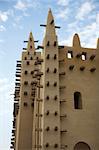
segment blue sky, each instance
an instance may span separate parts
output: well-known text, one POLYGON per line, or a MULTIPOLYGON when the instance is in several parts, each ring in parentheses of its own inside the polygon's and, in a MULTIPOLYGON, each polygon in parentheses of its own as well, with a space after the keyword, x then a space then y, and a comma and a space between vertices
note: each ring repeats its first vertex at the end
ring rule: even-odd
POLYGON ((53 14, 55 18, 56 25, 62 26, 61 27, 57 33, 59 37, 58 38, 60 44, 71 45, 72 43, 72 39, 73 35, 77 32, 79 34, 81 41, 82 46, 91 47, 96 47, 96 43, 97 39, 99 36, 99 0, 75 0, 77 1, 71 0, 0 0, 0 150, 9 150, 10 141, 12 124, 13 99, 13 96, 9 95, 14 92, 15 71, 16 61, 17 60, 21 57, 22 48, 26 46, 23 42, 23 41, 28 39, 29 32, 32 31, 34 36, 34 40, 39 40, 39 44, 41 44, 44 36, 44 28, 40 27, 39 25, 44 23, 45 25, 48 11, 49 8, 53 9, 52 10, 53 14))

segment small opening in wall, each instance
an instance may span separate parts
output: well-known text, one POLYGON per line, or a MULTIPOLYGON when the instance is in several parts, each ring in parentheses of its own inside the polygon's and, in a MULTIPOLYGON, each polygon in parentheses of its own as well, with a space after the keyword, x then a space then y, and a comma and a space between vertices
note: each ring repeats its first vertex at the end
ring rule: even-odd
POLYGON ((30 49, 32 49, 32 45, 30 45, 30 49))
POLYGON ((27 57, 23 58, 26 60, 27 60, 27 57))
POLYGON ((46 85, 49 86, 50 84, 48 80, 46 85))
POLYGON ((36 52, 34 52, 34 55, 36 55, 36 52))
POLYGON ((73 52, 72 51, 68 51, 67 56, 67 58, 71 59, 72 57, 73 59, 73 52))
POLYGON ((25 91, 24 94, 26 96, 29 94, 25 91))
POLYGON ((46 126, 46 131, 49 131, 50 129, 49 125, 47 128, 46 126))
POLYGON ((35 71, 31 71, 31 74, 35 73, 33 72, 35 71))
POLYGON ((54 60, 58 57, 56 56, 58 55, 54 54, 54 60))
POLYGON ((57 82, 54 82, 54 87, 58 86, 57 85, 57 82))
POLYGON ((57 100, 58 99, 57 95, 55 95, 54 100, 57 100))
POLYGON ((49 100, 49 96, 46 96, 46 100, 49 100))
POLYGON ((47 46, 51 45, 50 44, 49 40, 47 43, 47 46))
POLYGON ((82 52, 81 58, 82 60, 86 60, 86 52, 82 52))
POLYGON ((49 68, 47 68, 46 72, 48 73, 49 72, 49 68))
POLYGON ((28 81, 24 81, 24 85, 28 85, 28 81))
POLYGON ((56 131, 58 131, 58 127, 57 126, 53 129, 56 131))
POLYGON ((31 106, 34 107, 34 102, 33 103, 32 101, 31 106))
POLYGON ((28 72, 29 71, 25 70, 24 74, 28 74, 28 72))
POLYGON ((49 147, 49 143, 45 143, 47 144, 44 146, 49 147))
POLYGON ((24 106, 27 106, 28 105, 27 102, 24 102, 24 106))
POLYGON ((55 144, 54 147, 57 148, 58 146, 58 144, 55 144))
POLYGON ((82 109, 82 100, 81 93, 79 92, 75 92, 74 95, 74 108, 77 109, 82 109))
POLYGON ((57 71, 57 69, 55 67, 53 72, 56 73, 57 71))
POLYGON ((56 40, 55 42, 54 40, 54 46, 58 45, 57 44, 56 40))
POLYGON ((48 55, 47 53, 46 59, 49 59, 50 57, 49 53, 48 55))
POLYGON ((46 115, 49 115, 49 110, 47 110, 46 115))
POLYGON ((30 60, 33 60, 33 57, 30 57, 30 60))
POLYGON ((31 62, 27 61, 27 65, 31 64, 29 63, 31 62))
POLYGON ((56 110, 54 114, 56 117, 58 114, 58 112, 56 110))

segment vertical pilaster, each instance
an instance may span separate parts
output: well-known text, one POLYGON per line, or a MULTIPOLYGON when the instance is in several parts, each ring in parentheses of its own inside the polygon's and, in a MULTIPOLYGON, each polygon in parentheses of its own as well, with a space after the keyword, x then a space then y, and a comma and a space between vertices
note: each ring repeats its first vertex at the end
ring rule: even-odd
POLYGON ((33 120, 34 104, 34 94, 35 94, 32 87, 33 87, 32 83, 33 79, 33 72, 35 60, 36 55, 35 53, 34 40, 31 32, 28 41, 26 41, 24 42, 28 42, 28 44, 26 49, 27 50, 22 53, 21 76, 20 81, 21 86, 20 89, 20 93, 19 110, 19 111, 17 119, 17 124, 16 141, 16 150, 31 150, 32 148, 32 136, 33 124, 33 120))
POLYGON ((43 89, 43 102, 42 111, 43 111, 42 126, 43 130, 42 135, 42 148, 43 150, 48 149, 54 150, 55 149, 60 150, 60 112, 59 93, 59 71, 58 52, 58 42, 55 30, 54 19, 51 10, 49 10, 48 15, 46 29, 45 37, 43 43, 44 50, 43 51, 43 55, 44 60, 43 69, 44 74, 43 79, 44 88, 43 89))

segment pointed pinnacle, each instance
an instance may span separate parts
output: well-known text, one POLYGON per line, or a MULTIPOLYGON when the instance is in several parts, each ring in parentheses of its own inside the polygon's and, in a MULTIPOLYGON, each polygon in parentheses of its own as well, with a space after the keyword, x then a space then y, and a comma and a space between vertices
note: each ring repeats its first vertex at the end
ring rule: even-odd
POLYGON ((47 20, 46 33, 48 35, 52 34, 56 35, 55 30, 54 19, 51 9, 49 9, 47 20))
POLYGON ((73 47, 81 47, 79 35, 76 33, 73 38, 73 47))
POLYGON ((34 40, 32 33, 33 32, 30 32, 29 37, 27 49, 29 52, 30 50, 35 51, 34 40))

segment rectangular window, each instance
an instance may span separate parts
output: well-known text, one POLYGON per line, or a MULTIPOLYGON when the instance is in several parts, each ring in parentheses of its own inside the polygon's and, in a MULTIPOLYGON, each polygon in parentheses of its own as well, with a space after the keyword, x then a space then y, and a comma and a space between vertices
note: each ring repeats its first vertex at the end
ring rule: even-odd
POLYGON ((74 108, 77 109, 82 109, 82 100, 81 93, 79 92, 75 92, 74 95, 74 108))
POLYGON ((72 51, 68 51, 67 56, 67 58, 71 59, 72 57, 73 59, 73 52, 72 51))
POLYGON ((82 52, 81 58, 82 60, 86 60, 86 52, 82 52))
POLYGON ((31 62, 27 61, 27 65, 31 64, 29 63, 31 62))

